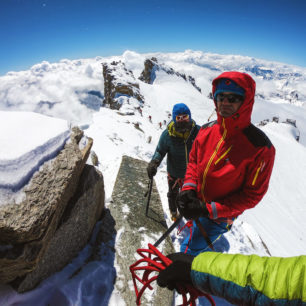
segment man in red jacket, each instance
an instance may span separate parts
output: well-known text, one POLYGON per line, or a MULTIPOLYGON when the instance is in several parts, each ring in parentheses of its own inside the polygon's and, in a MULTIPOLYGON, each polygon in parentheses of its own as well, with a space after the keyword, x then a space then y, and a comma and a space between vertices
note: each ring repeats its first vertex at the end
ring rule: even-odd
POLYGON ((246 210, 251 208, 258 204, 267 191, 275 157, 275 148, 265 134, 251 123, 251 116, 254 100, 256 84, 249 74, 238 72, 224 72, 212 82, 212 91, 218 117, 217 121, 204 125, 199 132, 191 151, 182 189, 178 197, 177 204, 181 215, 188 219, 196 220, 193 225, 191 238, 187 237, 181 245, 181 252, 196 255, 205 251, 209 251, 213 244, 221 235, 229 230, 234 219, 246 210))

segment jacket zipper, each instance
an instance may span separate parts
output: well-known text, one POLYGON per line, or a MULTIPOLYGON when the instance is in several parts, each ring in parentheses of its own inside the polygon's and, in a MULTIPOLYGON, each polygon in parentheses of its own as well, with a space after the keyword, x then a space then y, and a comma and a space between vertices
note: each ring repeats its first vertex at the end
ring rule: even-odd
POLYGON ((185 153, 186 167, 187 169, 188 161, 188 153, 187 148, 187 144, 184 140, 185 148, 185 153))
POLYGON ((225 126, 225 122, 223 117, 222 121, 222 125, 224 129, 222 136, 218 142, 218 143, 206 166, 205 170, 203 174, 203 177, 201 189, 201 193, 203 197, 203 200, 206 201, 205 197, 204 192, 206 181, 207 174, 210 167, 221 145, 221 144, 225 139, 227 134, 227 130, 225 126))
POLYGON ((259 172, 261 169, 264 163, 265 162, 261 161, 260 166, 257 168, 254 178, 252 182, 252 186, 254 186, 256 182, 259 172))

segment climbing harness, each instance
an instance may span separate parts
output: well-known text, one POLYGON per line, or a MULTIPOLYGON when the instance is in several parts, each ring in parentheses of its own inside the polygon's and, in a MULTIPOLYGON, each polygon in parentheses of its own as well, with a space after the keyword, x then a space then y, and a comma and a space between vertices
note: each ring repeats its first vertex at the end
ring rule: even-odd
MULTIPOLYGON (((177 185, 179 189, 180 188, 181 188, 183 184, 183 178, 176 178, 176 180, 175 180, 173 185, 172 183, 171 189, 174 190, 177 185)), ((168 172, 167 176, 168 182, 169 184, 169 182, 174 180, 174 179, 168 172)))
MULTIPOLYGON (((170 259, 162 254, 154 245, 148 244, 148 249, 138 249, 137 252, 142 258, 138 260, 130 266, 130 271, 132 275, 133 282, 136 296, 136 304, 141 306, 141 298, 146 288, 153 290, 151 283, 157 279, 158 275, 150 276, 152 272, 159 272, 163 270, 173 262, 170 259), (143 271, 142 277, 136 274, 139 271, 143 271), (139 283, 142 288, 138 288, 137 283, 139 283)), ((209 295, 199 291, 192 286, 188 285, 189 286, 179 286, 179 291, 181 292, 183 300, 183 304, 179 306, 196 306, 196 299, 200 296, 205 296, 210 302, 211 306, 215 306, 215 303, 212 297, 209 295)))

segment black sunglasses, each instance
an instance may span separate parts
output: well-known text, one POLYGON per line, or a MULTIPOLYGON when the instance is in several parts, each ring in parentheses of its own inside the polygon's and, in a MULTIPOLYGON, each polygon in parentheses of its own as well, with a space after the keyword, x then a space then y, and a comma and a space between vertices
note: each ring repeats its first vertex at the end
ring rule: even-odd
POLYGON ((223 102, 225 98, 226 98, 229 103, 239 103, 244 101, 244 97, 240 95, 234 94, 230 94, 219 93, 216 97, 217 102, 223 102))

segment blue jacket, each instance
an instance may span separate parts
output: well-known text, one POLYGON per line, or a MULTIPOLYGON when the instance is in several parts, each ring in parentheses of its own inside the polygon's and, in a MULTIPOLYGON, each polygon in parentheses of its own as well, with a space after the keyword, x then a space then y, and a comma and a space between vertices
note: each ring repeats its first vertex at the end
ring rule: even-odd
POLYGON ((187 164, 189 159, 189 153, 191 149, 193 142, 197 135, 199 130, 200 130, 200 126, 196 125, 195 121, 193 121, 193 125, 191 131, 183 134, 176 131, 174 122, 172 120, 168 125, 167 129, 163 131, 160 137, 157 147, 153 156, 151 160, 157 160, 161 162, 167 153, 167 170, 169 174, 173 177, 178 178, 184 178, 187 164))

